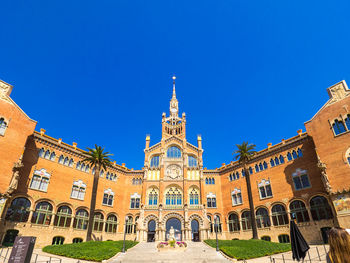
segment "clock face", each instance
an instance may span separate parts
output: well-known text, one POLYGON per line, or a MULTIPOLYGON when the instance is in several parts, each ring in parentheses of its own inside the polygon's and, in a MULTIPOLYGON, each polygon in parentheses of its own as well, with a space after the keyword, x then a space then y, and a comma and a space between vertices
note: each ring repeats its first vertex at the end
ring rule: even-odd
POLYGON ((171 112, 174 113, 178 112, 177 111, 177 109, 175 108, 171 108, 171 112))

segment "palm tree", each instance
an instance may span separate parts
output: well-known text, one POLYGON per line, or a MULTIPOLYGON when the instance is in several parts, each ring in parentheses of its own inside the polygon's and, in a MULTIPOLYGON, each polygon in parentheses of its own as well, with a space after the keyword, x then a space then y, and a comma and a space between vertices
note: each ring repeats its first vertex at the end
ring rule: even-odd
POLYGON ((258 239, 257 226, 256 222, 255 211, 251 187, 250 176, 247 166, 248 163, 256 153, 256 151, 254 150, 256 146, 253 144, 248 144, 248 142, 243 142, 241 145, 237 144, 237 150, 236 150, 232 153, 235 154, 235 159, 237 160, 238 158, 239 163, 243 166, 243 170, 245 175, 249 202, 250 214, 252 229, 253 235, 253 239, 258 239))
POLYGON ((101 169, 106 170, 106 167, 110 165, 112 161, 108 158, 113 154, 109 154, 108 152, 104 152, 104 148, 95 144, 95 148, 91 149, 92 148, 86 148, 88 149, 87 156, 84 160, 81 161, 84 163, 88 163, 92 169, 93 166, 95 168, 93 184, 91 200, 90 205, 90 210, 88 224, 88 228, 86 237, 86 241, 90 241, 92 233, 94 217, 96 203, 96 199, 99 177, 101 169))

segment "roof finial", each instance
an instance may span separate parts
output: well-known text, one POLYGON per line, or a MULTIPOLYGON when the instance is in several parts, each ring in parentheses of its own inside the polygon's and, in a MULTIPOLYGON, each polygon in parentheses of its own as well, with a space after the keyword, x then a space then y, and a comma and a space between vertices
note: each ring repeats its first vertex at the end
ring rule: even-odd
POLYGON ((174 74, 172 78, 173 80, 173 98, 176 98, 175 84, 176 77, 174 74))

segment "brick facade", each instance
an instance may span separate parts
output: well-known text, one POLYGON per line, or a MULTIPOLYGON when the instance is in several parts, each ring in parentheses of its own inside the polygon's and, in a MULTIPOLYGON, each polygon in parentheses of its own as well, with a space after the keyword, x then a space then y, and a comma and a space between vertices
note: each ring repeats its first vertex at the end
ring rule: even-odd
MULTIPOLYGON (((183 112, 180 118, 174 83, 173 96, 170 102, 170 115, 162 114, 162 140, 152 146, 150 136, 146 136, 145 156, 143 170, 136 170, 114 163, 100 176, 93 236, 97 240, 121 240, 127 228, 126 238, 140 241, 165 239, 170 225, 177 227, 177 235, 184 240, 214 238, 213 225, 214 216, 218 216, 220 223, 219 239, 248 239, 252 236, 249 218, 245 217, 249 209, 246 185, 241 166, 238 162, 232 162, 214 170, 204 169, 202 155, 202 138, 198 135, 197 146, 186 141, 186 116, 183 112), (155 228, 151 229, 154 222, 155 228)), ((258 152, 250 163, 252 191, 257 216, 259 237, 281 242, 288 238, 290 213, 296 213, 299 227, 310 243, 322 243, 326 229, 336 225, 350 228, 350 198, 349 194, 350 158, 350 107, 350 93, 344 81, 328 88, 330 99, 311 120, 305 123, 306 132, 298 131, 297 135, 258 152), (344 130, 339 134, 334 133, 335 120, 344 124, 344 130)), ((36 245, 40 247, 52 243, 55 237, 64 237, 64 243, 70 243, 77 238, 85 241, 86 233, 85 215, 89 210, 93 178, 92 167, 82 167, 81 161, 86 153, 75 145, 69 145, 47 135, 45 130, 35 131, 36 122, 30 119, 9 97, 12 86, 0 81, 0 116, 6 124, 0 131, 0 174, 0 216, 0 240, 9 243, 11 231, 17 230, 19 235, 33 235, 38 237, 36 245)))

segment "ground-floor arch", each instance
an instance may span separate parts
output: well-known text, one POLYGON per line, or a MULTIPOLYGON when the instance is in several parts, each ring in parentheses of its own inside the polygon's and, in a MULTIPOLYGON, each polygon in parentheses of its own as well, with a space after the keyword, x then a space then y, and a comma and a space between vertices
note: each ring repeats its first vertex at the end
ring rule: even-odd
POLYGON ((147 236, 147 242, 153 242, 155 241, 156 229, 156 223, 154 219, 152 219, 148 221, 147 236))
POLYGON ((199 242, 200 240, 200 234, 199 223, 196 219, 192 219, 191 224, 191 239, 192 241, 199 242))
POLYGON ((174 229, 174 233, 176 241, 181 241, 182 239, 182 231, 181 222, 178 218, 174 217, 170 218, 166 221, 166 231, 165 238, 166 242, 168 240, 170 235, 171 235, 171 229, 174 229))

